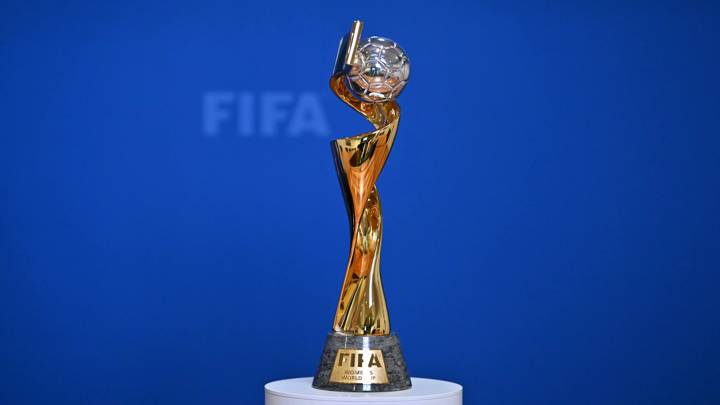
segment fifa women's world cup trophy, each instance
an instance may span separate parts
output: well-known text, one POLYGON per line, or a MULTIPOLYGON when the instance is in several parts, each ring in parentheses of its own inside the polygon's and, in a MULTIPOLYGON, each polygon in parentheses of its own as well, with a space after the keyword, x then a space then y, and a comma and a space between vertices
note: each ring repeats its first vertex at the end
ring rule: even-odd
POLYGON ((358 391, 367 392, 407 390, 411 385, 397 336, 391 333, 387 308, 379 271, 382 230, 382 215, 378 191, 375 184, 387 159, 397 133, 399 118, 399 107, 395 99, 406 85, 409 75, 409 61, 403 50, 393 41, 385 38, 373 37, 361 40, 362 23, 355 20, 351 31, 342 39, 330 85, 334 93, 344 102, 368 119, 376 129, 370 132, 334 140, 331 144, 337 172, 345 200, 351 227, 350 254, 332 331, 327 338, 313 386, 317 388, 338 391, 358 391))

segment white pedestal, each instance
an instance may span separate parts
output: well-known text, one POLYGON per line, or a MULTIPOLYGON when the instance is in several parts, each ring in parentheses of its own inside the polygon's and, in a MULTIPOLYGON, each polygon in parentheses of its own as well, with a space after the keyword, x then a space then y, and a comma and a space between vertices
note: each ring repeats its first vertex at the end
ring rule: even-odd
POLYGON ((462 386, 457 384, 445 381, 421 378, 412 378, 412 388, 408 390, 392 392, 372 393, 351 393, 319 390, 312 387, 312 378, 308 377, 275 381, 265 385, 265 405, 308 405, 312 404, 325 405, 359 405, 363 404, 384 405, 398 405, 402 404, 425 405, 462 405, 462 386))

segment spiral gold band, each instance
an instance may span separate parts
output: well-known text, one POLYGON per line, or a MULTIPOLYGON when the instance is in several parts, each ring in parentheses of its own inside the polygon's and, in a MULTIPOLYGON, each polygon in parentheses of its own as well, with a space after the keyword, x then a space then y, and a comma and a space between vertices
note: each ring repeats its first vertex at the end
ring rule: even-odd
POLYGON ((330 85, 334 93, 343 101, 368 119, 376 129, 370 132, 335 140, 331 143, 338 176, 343 192, 351 226, 351 242, 349 259, 334 322, 334 331, 356 335, 387 335, 390 331, 388 311, 380 277, 380 256, 382 236, 382 214, 379 195, 375 184, 387 159, 396 136, 399 120, 399 106, 394 100, 383 103, 368 103, 357 99, 348 89, 341 75, 337 74, 331 78, 330 85))

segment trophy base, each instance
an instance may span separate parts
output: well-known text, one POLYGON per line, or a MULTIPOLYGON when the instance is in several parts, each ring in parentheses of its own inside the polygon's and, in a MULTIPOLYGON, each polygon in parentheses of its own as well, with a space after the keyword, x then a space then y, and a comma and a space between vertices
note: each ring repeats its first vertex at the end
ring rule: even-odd
POLYGON ((347 335, 333 332, 328 334, 317 373, 312 383, 312 387, 325 390, 349 392, 380 392, 397 391, 409 389, 412 385, 401 350, 398 337, 394 334, 379 336, 361 336, 347 335))

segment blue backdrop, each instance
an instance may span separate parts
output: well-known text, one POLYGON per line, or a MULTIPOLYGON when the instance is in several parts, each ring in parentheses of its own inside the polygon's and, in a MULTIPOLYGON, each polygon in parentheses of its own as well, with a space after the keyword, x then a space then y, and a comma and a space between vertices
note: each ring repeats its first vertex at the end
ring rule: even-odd
POLYGON ((346 216, 328 145, 331 138, 367 131, 369 124, 332 95, 327 85, 339 39, 356 17, 365 20, 365 35, 380 34, 400 42, 412 60, 411 80, 400 100, 404 112, 394 150, 379 182, 386 217, 382 269, 394 329, 400 333, 412 375, 457 381, 465 386, 466 404, 719 403, 720 148, 719 9, 709 2, 602 2, 573 3, 369 1, 355 2, 56 2, 2 1, 0 13, 0 404, 261 404, 264 382, 314 373, 338 297, 349 243, 346 216))

